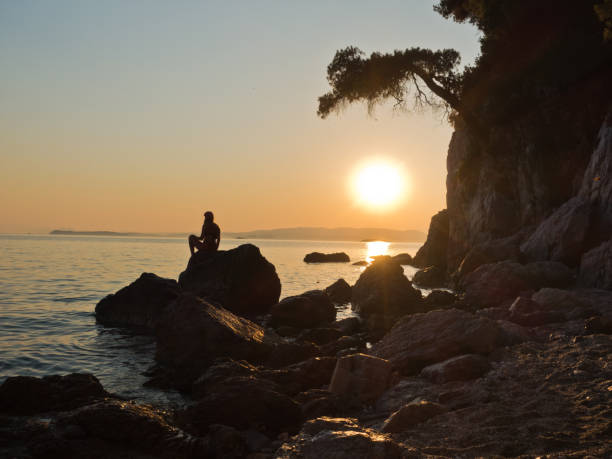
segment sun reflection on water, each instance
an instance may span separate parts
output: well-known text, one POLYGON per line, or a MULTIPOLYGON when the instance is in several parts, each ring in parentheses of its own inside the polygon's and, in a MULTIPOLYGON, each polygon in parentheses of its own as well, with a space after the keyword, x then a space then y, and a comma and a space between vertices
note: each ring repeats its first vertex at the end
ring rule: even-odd
POLYGON ((372 263, 373 257, 381 255, 387 255, 390 244, 389 242, 379 241, 372 241, 366 243, 367 247, 367 255, 366 260, 368 263, 372 263))

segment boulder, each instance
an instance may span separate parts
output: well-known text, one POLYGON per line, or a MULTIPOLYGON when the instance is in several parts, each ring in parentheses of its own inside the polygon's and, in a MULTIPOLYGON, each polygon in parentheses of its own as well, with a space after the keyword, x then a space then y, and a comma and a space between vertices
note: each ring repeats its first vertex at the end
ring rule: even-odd
POLYGON ((323 328, 318 328, 308 329, 299 334, 297 338, 300 341, 309 341, 314 343, 318 345, 323 345, 335 341, 343 335, 341 331, 336 328, 327 327, 323 328))
POLYGON ((352 309, 362 316, 368 316, 374 314, 392 315, 396 316, 419 311, 422 307, 421 293, 412 286, 412 284, 404 274, 402 266, 389 257, 379 257, 368 267, 361 274, 352 291, 352 309))
POLYGON ((509 340, 508 336, 493 320, 456 309, 437 310, 422 314, 416 314, 403 317, 399 321, 383 339, 374 345, 371 350, 371 354, 390 361, 394 368, 404 374, 413 374, 430 364, 441 362, 457 355, 474 353, 486 355, 498 347, 507 344, 509 340))
POLYGON ((540 308, 544 310, 556 310, 566 312, 577 308, 584 309, 593 309, 603 313, 607 312, 612 304, 612 292, 608 290, 596 289, 584 289, 566 290, 551 288, 543 288, 532 295, 531 299, 540 305, 540 308))
POLYGON ((339 329, 343 334, 347 335, 351 335, 357 333, 361 330, 362 326, 361 320, 357 317, 347 317, 347 318, 335 321, 333 325, 339 329))
POLYGON ((461 262, 457 271, 458 277, 462 278, 482 265, 508 260, 511 261, 518 261, 521 255, 519 246, 521 235, 517 234, 509 237, 497 239, 475 245, 470 249, 461 262))
POLYGON ((439 363, 427 366, 421 372, 421 376, 434 382, 440 384, 452 381, 465 381, 475 379, 481 376, 489 370, 490 366, 488 360, 480 355, 472 354, 467 354, 454 357, 439 363))
POLYGON ((573 279, 573 272, 566 266, 557 262, 535 262, 524 265, 509 261, 505 261, 497 263, 482 265, 464 278, 465 300, 478 307, 493 307, 501 304, 506 301, 514 299, 522 293, 545 287, 572 285, 573 279))
POLYGON ((334 418, 322 417, 306 422, 300 434, 283 443, 273 456, 276 459, 290 459, 294 458, 313 459, 327 458, 344 459, 366 458, 371 459, 400 459, 402 448, 385 435, 370 429, 361 427, 353 418, 334 418))
POLYGON ((592 317, 586 320, 584 325, 585 333, 590 334, 612 334, 612 313, 605 315, 592 317))
POLYGON ((397 433, 402 432, 412 427, 447 411, 441 404, 423 400, 411 402, 405 405, 397 411, 392 414, 384 423, 381 430, 384 433, 397 433))
POLYGON ((325 291, 330 298, 333 303, 338 304, 344 304, 350 302, 352 294, 352 287, 345 280, 341 278, 326 288, 325 291))
POLYGON ((395 255, 391 258, 400 264, 403 265, 412 265, 414 262, 413 258, 410 254, 406 253, 402 253, 395 255))
POLYGON ((388 388, 392 371, 390 363, 383 359, 364 354, 355 354, 343 357, 338 360, 330 382, 329 391, 337 394, 353 396, 363 402, 370 402, 374 401, 388 388))
POLYGON ((352 263, 352 265, 357 266, 368 266, 369 264, 368 262, 364 260, 362 260, 352 263))
POLYGON ((346 253, 342 252, 327 254, 322 253, 318 252, 313 252, 306 255, 303 261, 307 263, 323 263, 346 262, 350 262, 350 257, 346 253))
POLYGON ((413 278, 413 282, 421 287, 429 288, 432 287, 439 287, 444 285, 446 280, 446 275, 445 271, 440 268, 436 266, 429 266, 431 267, 424 268, 420 270, 415 273, 413 278))
POLYGON ((157 361, 175 370, 188 381, 194 380, 216 357, 227 357, 252 361, 260 361, 270 353, 274 340, 267 337, 262 327, 223 308, 218 307, 190 294, 183 294, 165 310, 156 330, 157 344, 156 357, 157 361))
POLYGON ((110 394, 105 391, 96 377, 90 374, 73 373, 65 376, 52 375, 41 378, 26 376, 8 377, 0 387, 0 413, 15 415, 29 415, 51 411, 67 411, 103 398, 110 397, 110 394))
POLYGON ((270 307, 278 302, 281 290, 281 284, 273 264, 269 263, 261 254, 258 248, 251 244, 245 244, 230 250, 211 252, 196 252, 189 260, 186 270, 179 275, 179 284, 182 289, 213 302, 219 303, 228 310, 241 315, 254 315, 267 313, 270 307))
POLYGON ((304 361, 312 357, 319 356, 321 353, 320 348, 314 343, 306 341, 299 342, 283 341, 282 342, 275 344, 270 354, 264 363, 267 366, 273 368, 280 368, 300 362, 304 361))
POLYGON ((136 281, 114 293, 103 298, 95 307, 96 320, 104 325, 117 326, 138 327, 153 332, 158 321, 164 309, 179 295, 180 291, 178 284, 175 280, 162 278, 152 273, 143 273, 136 281))
POLYGON ((426 241, 423 246, 419 249, 413 260, 413 265, 418 267, 437 266, 446 272, 447 262, 447 251, 449 239, 449 220, 448 211, 444 209, 432 217, 426 241))
POLYGON ((612 239, 611 239, 583 254, 580 263, 578 279, 579 286, 588 287, 612 290, 612 239))
POLYGON ((290 326, 298 328, 312 328, 324 324, 334 322, 336 315, 336 310, 329 297, 323 290, 312 290, 299 295, 288 297, 273 306, 270 311, 270 322, 272 326, 290 326))
POLYGON ((591 204, 586 200, 575 196, 563 204, 538 226, 533 233, 520 247, 525 259, 531 261, 549 260, 562 262, 570 266, 577 265, 584 250, 590 224, 591 214, 591 204))
POLYGON ((230 458, 229 451, 219 451, 216 447, 219 439, 213 438, 196 438, 183 432, 168 421, 166 412, 144 405, 139 405, 129 402, 114 400, 107 400, 88 405, 71 412, 58 420, 58 427, 65 431, 69 429, 78 430, 83 437, 97 439, 91 445, 95 450, 86 450, 76 455, 74 450, 67 456, 55 450, 52 457, 212 457, 223 452, 230 458), (109 444, 114 446, 113 451, 104 453, 109 444), (146 456, 134 452, 148 452, 146 456))
POLYGON ((205 396, 192 405, 177 412, 177 418, 179 422, 187 431, 199 435, 205 435, 212 424, 222 424, 242 430, 251 428, 267 435, 274 437, 282 432, 296 433, 301 425, 302 419, 300 406, 289 397, 282 392, 278 385, 271 381, 250 376, 237 376, 225 379, 216 390, 207 392, 205 396))
POLYGON ((443 290, 434 290, 423 300, 427 310, 430 310, 451 305, 457 301, 457 296, 450 292, 443 290))

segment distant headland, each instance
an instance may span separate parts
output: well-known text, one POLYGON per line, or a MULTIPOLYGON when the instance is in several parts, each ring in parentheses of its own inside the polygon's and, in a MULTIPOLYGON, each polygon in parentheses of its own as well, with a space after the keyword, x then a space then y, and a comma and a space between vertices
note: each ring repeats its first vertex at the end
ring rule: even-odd
MULTIPOLYGON (((343 241, 360 241, 365 242, 369 241, 382 240, 390 242, 423 242, 426 238, 426 233, 416 230, 396 230, 381 228, 352 228, 348 227, 334 228, 310 227, 296 227, 294 228, 285 228, 249 231, 245 232, 223 232, 224 238, 246 239, 265 239, 343 241)), ((57 230, 50 231, 51 235, 100 236, 145 237, 187 237, 188 233, 149 233, 129 232, 57 230)))

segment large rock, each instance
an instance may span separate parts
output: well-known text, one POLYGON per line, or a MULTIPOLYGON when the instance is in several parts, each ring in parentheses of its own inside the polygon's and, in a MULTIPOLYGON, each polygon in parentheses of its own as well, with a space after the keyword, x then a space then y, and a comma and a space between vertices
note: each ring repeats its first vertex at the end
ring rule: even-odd
POLYGON ((216 357, 228 357, 253 361, 260 361, 268 355, 272 346, 272 341, 266 337, 262 327, 225 309, 217 307, 191 294, 184 294, 167 308, 156 329, 157 345, 156 358, 159 362, 176 370, 183 377, 193 381, 216 357))
POLYGON ((364 354, 355 354, 343 357, 338 360, 330 382, 329 391, 337 394, 351 396, 356 398, 363 402, 370 402, 374 401, 388 388, 392 369, 390 363, 383 359, 364 354))
POLYGON ((521 246, 521 250, 527 260, 532 261, 552 260, 561 262, 571 266, 577 265, 584 250, 589 228, 591 215, 591 204, 587 201, 578 197, 574 197, 562 205, 537 227, 535 231, 521 246))
POLYGON ((325 287, 325 291, 332 301, 337 304, 344 304, 350 302, 352 294, 352 288, 347 281, 341 278, 326 288, 325 287))
POLYGON ((163 278, 151 273, 143 273, 137 280, 113 294, 108 295, 97 304, 95 310, 97 321, 105 325, 137 327, 153 331, 163 311, 179 294, 179 286, 175 280, 163 278))
POLYGON ((583 254, 580 263, 578 282, 581 286, 598 288, 612 290, 612 239, 604 243, 583 254))
POLYGON ((74 373, 65 376, 53 375, 41 378, 26 376, 9 377, 0 387, 0 413, 18 415, 29 415, 51 411, 66 411, 92 402, 110 396, 103 388, 96 377, 90 374, 82 374, 74 373))
POLYGON ((432 217, 426 242, 418 251, 413 260, 414 266, 423 268, 429 266, 437 266, 446 272, 447 264, 447 250, 449 238, 449 220, 448 211, 444 209, 432 217))
POLYGON ((371 354, 389 360, 395 369, 405 374, 413 374, 430 364, 441 362, 455 356, 463 354, 488 354, 496 348, 509 343, 509 336, 498 326, 495 321, 456 309, 430 311, 424 314, 416 314, 404 317, 398 322, 384 338, 372 347, 371 354))
POLYGON ((445 383, 451 381, 463 381, 475 379, 481 376, 489 370, 490 366, 487 359, 479 355, 473 354, 467 354, 454 357, 439 363, 425 367, 421 372, 422 376, 436 383, 445 383))
POLYGON ((283 443, 273 456, 276 459, 291 459, 295 458, 312 459, 330 458, 337 459, 353 459, 357 458, 378 459, 400 459, 402 448, 388 437, 373 430, 361 427, 354 418, 336 418, 322 417, 306 422, 300 434, 283 443))
POLYGON ((190 259, 186 269, 179 277, 179 285, 184 290, 214 302, 217 302, 230 311, 243 315, 254 315, 266 313, 273 304, 277 303, 280 296, 281 286, 275 267, 264 258, 257 247, 251 244, 245 244, 231 250, 211 252, 196 252, 190 259))
POLYGON ((444 285, 446 280, 446 275, 445 271, 437 266, 429 266, 431 267, 424 268, 420 270, 415 273, 413 278, 413 282, 421 287, 429 288, 434 287, 440 287, 444 285))
POLYGON ((365 269, 352 289, 352 309, 364 317, 374 314, 391 315, 400 315, 420 311, 422 307, 422 300, 420 292, 414 288, 403 272, 401 265, 389 257, 378 257, 371 265, 365 269))
POLYGON ((574 309, 585 309, 596 310, 602 313, 608 312, 612 306, 612 292, 607 290, 595 289, 586 289, 566 290, 551 288, 543 288, 532 295, 531 300, 540 305, 541 309, 545 310, 560 311, 568 312, 574 309))
POLYGON ((327 254, 322 253, 318 252, 313 252, 306 255, 303 261, 307 263, 325 263, 346 262, 350 262, 350 257, 346 253, 342 252, 327 254))
POLYGON ((521 234, 519 234, 489 241, 478 244, 471 248, 461 262, 457 271, 458 277, 462 278, 473 271, 481 265, 493 263, 501 261, 518 261, 521 255, 520 250, 520 244, 521 234))
POLYGON ((497 263, 482 265, 464 278, 465 296, 466 300, 477 307, 492 307, 517 297, 523 292, 534 290, 544 287, 569 287, 573 282, 573 272, 566 266, 557 262, 536 262, 523 265, 515 262, 506 261, 497 263))
POLYGON ((273 306, 270 311, 271 315, 270 319, 272 326, 289 326, 299 328, 310 328, 327 323, 333 322, 336 317, 336 310, 328 295, 323 290, 312 290, 299 295, 288 297, 273 306))
MULTIPOLYGON (((58 426, 61 431, 78 431, 75 445, 63 454, 57 451, 55 444, 51 452, 53 457, 191 457, 211 457, 223 452, 226 457, 233 457, 228 450, 222 451, 217 438, 198 438, 187 434, 171 424, 166 412, 144 405, 139 405, 129 402, 114 400, 106 400, 85 406, 66 415, 58 420, 58 426), (84 442, 92 449, 77 445, 84 442)), ((60 448, 65 445, 59 444, 60 448)))
POLYGON ((420 401, 414 401, 407 404, 391 415, 384 423, 381 431, 385 433, 399 433, 440 414, 445 412, 446 410, 443 406, 437 403, 422 400, 420 401))
POLYGON ((226 378, 217 390, 209 392, 196 403, 177 413, 179 421, 189 431, 199 435, 205 435, 212 424, 221 424, 231 426, 241 430, 252 428, 273 437, 282 432, 296 433, 302 423, 302 417, 300 406, 289 397, 272 381, 246 376, 242 376, 226 378))

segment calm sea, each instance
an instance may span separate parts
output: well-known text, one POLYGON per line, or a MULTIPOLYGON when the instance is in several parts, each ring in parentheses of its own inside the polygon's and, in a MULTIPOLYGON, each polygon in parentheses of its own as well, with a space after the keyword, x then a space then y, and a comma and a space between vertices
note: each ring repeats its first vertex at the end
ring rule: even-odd
MULTIPOLYGON (((9 376, 18 375, 38 376, 76 372, 89 372, 97 376, 107 390, 137 400, 166 405, 180 404, 182 400, 179 394, 142 387, 147 377, 142 375, 153 363, 155 345, 152 337, 135 335, 123 329, 104 327, 95 323, 94 310, 96 303, 105 296, 132 282, 143 272, 153 272, 161 276, 176 279, 187 263, 189 254, 186 241, 175 238, 157 238, 25 235, 0 235, 0 384, 9 376)), ((313 289, 324 288, 342 277, 353 285, 363 268, 348 263, 320 264, 305 264, 302 257, 309 252, 346 252, 354 262, 379 254, 416 253, 421 243, 381 243, 257 240, 226 240, 222 241, 220 249, 229 249, 247 242, 257 245, 265 257, 274 264, 282 284, 281 298, 313 289)), ((339 318, 351 315, 349 307, 338 312, 339 318)), ((411 279, 415 270, 405 266, 405 274, 411 279)))

